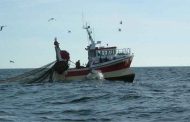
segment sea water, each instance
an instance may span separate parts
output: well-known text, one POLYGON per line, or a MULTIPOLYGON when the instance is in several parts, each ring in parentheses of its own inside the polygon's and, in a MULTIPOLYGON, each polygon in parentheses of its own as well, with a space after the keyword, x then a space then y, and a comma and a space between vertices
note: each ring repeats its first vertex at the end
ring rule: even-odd
MULTIPOLYGON (((5 82, 0 82, 0 122, 73 122, 79 121, 84 122, 136 122, 186 122, 190 122, 190 67, 152 67, 146 68, 133 68, 136 75, 134 83, 128 83, 121 81, 109 81, 105 80, 101 81, 92 80, 80 81, 59 81, 51 83, 33 83, 5 82)), ((26 71, 23 69, 0 69, 0 79, 16 75, 26 71)))

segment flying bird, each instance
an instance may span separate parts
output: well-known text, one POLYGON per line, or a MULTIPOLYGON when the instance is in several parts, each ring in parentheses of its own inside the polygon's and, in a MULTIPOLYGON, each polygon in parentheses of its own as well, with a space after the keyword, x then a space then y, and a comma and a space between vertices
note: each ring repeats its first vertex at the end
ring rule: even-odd
POLYGON ((71 30, 66 31, 69 33, 71 33, 71 30))
POLYGON ((121 28, 119 28, 118 31, 121 32, 121 28))
POLYGON ((123 23, 121 20, 120 22, 121 26, 123 23))
POLYGON ((7 27, 4 25, 2 26, 0 26, 0 31, 2 31, 4 27, 7 27))
POLYGON ((14 61, 10 60, 10 63, 16 63, 14 61))
POLYGON ((49 22, 57 19, 54 18, 51 18, 47 21, 49 22))

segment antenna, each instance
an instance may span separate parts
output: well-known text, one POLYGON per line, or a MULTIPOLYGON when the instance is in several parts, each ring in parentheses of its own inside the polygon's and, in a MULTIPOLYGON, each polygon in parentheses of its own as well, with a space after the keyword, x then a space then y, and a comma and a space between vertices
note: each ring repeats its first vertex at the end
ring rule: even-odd
POLYGON ((85 23, 84 20, 84 16, 83 11, 81 16, 82 22, 83 29, 85 25, 83 24, 85 23))
POLYGON ((94 26, 92 30, 93 32, 93 37, 95 41, 95 35, 94 26))

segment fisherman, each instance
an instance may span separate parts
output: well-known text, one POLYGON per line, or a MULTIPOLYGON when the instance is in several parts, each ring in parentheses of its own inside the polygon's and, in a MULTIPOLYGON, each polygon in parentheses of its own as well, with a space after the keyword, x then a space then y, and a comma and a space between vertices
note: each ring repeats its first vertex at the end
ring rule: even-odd
POLYGON ((57 61, 54 66, 54 70, 57 71, 58 74, 61 74, 67 70, 68 70, 69 66, 68 62, 70 58, 70 57, 68 52, 64 50, 60 50, 59 43, 57 42, 57 38, 55 38, 54 45, 55 45, 56 59, 57 61))
POLYGON ((76 68, 79 69, 80 67, 80 61, 79 59, 76 63, 76 68))
POLYGON ((61 59, 60 51, 61 53, 59 46, 59 44, 56 37, 55 37, 54 41, 55 40, 54 42, 56 54, 56 57, 57 61, 63 61, 62 57, 61 59))

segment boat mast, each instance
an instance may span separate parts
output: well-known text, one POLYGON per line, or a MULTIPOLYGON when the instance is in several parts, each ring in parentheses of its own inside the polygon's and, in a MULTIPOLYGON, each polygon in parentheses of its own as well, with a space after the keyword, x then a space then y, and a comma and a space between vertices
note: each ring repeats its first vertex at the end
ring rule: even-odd
POLYGON ((89 47, 91 49, 95 49, 96 44, 94 40, 93 39, 91 33, 92 35, 92 32, 90 28, 90 26, 88 26, 86 22, 86 26, 82 27, 85 29, 86 29, 88 36, 88 38, 91 43, 89 47))

